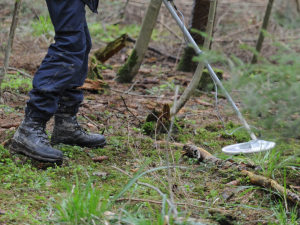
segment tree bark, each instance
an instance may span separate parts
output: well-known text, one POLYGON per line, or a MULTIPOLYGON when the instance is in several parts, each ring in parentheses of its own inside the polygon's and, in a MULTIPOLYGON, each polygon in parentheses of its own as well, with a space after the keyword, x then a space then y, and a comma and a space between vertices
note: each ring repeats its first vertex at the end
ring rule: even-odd
POLYGON ((11 24, 9 36, 5 52, 4 63, 3 67, 0 71, 0 102, 1 100, 2 93, 1 86, 9 65, 9 60, 13 44, 15 33, 16 28, 18 23, 20 9, 21 7, 22 0, 16 0, 15 3, 14 9, 12 22, 11 24))
POLYGON ((257 42, 256 47, 256 51, 253 56, 251 63, 253 64, 257 63, 258 58, 257 58, 262 48, 262 47, 264 40, 264 33, 267 29, 269 22, 270 17, 273 5, 274 0, 269 0, 268 3, 265 14, 262 27, 260 31, 260 33, 257 42))
MULTIPOLYGON (((200 62, 197 67, 194 75, 191 81, 178 101, 178 103, 172 107, 171 112, 171 116, 176 115, 189 99, 195 90, 198 86, 202 76, 203 70, 205 66, 204 62, 200 62)), ((211 45, 211 41, 213 30, 215 17, 217 4, 217 0, 209 0, 210 4, 209 13, 207 21, 207 26, 206 31, 207 29, 207 35, 204 41, 204 51, 209 49, 210 43, 211 45)))
POLYGON ((156 24, 157 18, 161 7, 162 1, 163 0, 151 0, 146 13, 139 36, 131 55, 130 56, 123 67, 118 71, 116 80, 119 82, 124 83, 131 82, 138 72, 143 60, 150 41, 153 30, 156 24))
POLYGON ((300 12, 300 0, 295 0, 297 7, 297 11, 300 12))
MULTIPOLYGON (((192 14, 192 18, 189 31, 191 32, 192 36, 196 42, 199 46, 203 46, 204 44, 205 38, 201 35, 198 33, 193 32, 194 29, 201 32, 206 32, 206 30, 208 19, 210 4, 210 0, 194 0, 194 4, 192 14)), ((178 66, 178 70, 188 72, 195 71, 197 67, 197 63, 192 61, 193 57, 197 55, 196 54, 193 48, 189 46, 188 45, 185 49, 178 66)))

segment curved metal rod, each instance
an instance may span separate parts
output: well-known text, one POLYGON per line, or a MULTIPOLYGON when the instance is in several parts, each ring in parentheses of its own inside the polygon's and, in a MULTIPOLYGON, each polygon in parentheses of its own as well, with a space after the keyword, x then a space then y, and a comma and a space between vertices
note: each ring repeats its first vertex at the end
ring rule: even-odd
MULTIPOLYGON (((233 108, 237 115, 239 119, 253 140, 257 140, 257 139, 256 135, 252 132, 250 127, 238 108, 230 95, 225 88, 212 68, 210 64, 206 61, 205 60, 205 65, 208 70, 211 77, 221 89, 224 93, 227 99, 233 108)), ((179 17, 175 10, 170 1, 166 0, 163 0, 164 3, 166 7, 169 11, 179 26, 182 31, 184 35, 190 43, 198 55, 201 55, 203 52, 198 46, 197 44, 184 24, 179 17)))

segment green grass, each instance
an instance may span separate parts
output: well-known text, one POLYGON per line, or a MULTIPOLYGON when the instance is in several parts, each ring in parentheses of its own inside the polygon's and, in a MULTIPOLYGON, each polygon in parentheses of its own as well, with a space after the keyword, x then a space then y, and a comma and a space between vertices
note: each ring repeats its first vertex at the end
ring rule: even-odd
POLYGON ((1 85, 1 89, 5 91, 6 90, 18 93, 28 93, 32 88, 32 80, 29 78, 25 78, 18 73, 16 74, 6 74, 5 78, 1 85))
POLYGON ((38 36, 44 35, 48 38, 52 37, 53 39, 55 32, 54 33, 54 28, 53 26, 49 15, 45 16, 39 16, 39 19, 33 21, 31 25, 31 27, 33 31, 33 35, 38 36))
MULTIPOLYGON (((141 129, 131 129, 131 135, 127 136, 127 129, 123 128, 115 132, 113 136, 108 138, 109 145, 103 149, 97 149, 93 150, 65 145, 55 146, 63 151, 67 158, 61 167, 43 166, 20 155, 11 155, 7 149, 0 147, 0 196, 3 196, 0 202, 0 209, 7 212, 0 217, 0 222, 11 224, 103 224, 105 219, 113 224, 120 220, 125 224, 163 224, 169 208, 164 202, 164 198, 154 190, 137 184, 136 180, 158 187, 164 193, 166 198, 170 198, 166 177, 167 172, 163 169, 145 173, 147 170, 160 167, 165 164, 166 156, 162 145, 160 150, 154 147, 152 138, 143 135, 141 129), (132 198, 156 200, 165 204, 153 204, 146 202, 131 202, 127 200, 118 201, 119 198, 131 199, 132 198), (101 163, 94 163, 90 158, 105 155, 110 159, 101 163), (111 167, 113 165, 131 174, 132 178, 111 167)), ((181 202, 187 199, 198 199, 206 202, 193 203, 205 208, 203 210, 178 207, 179 215, 187 218, 195 213, 201 217, 216 221, 225 221, 229 219, 225 216, 220 214, 212 215, 205 209, 223 207, 236 213, 242 212, 248 215, 247 210, 269 210, 269 214, 262 216, 265 220, 276 210, 278 219, 284 215, 281 208, 270 199, 273 193, 253 186, 249 186, 247 179, 242 179, 239 171, 232 168, 224 169, 216 169, 215 165, 208 163, 199 163, 190 159, 181 159, 181 149, 172 148, 175 162, 189 168, 185 170, 175 169, 180 179, 175 179, 178 190, 174 191, 177 201, 181 202), (241 185, 232 201, 226 203, 221 194, 226 187, 226 183, 241 178, 241 185), (247 204, 243 203, 243 199, 247 199, 247 204)), ((219 128, 221 124, 217 123, 202 128, 198 128, 196 136, 188 135, 191 131, 189 126, 182 126, 183 121, 177 121, 182 130, 174 134, 174 138, 179 139, 193 140, 199 145, 204 143, 206 147, 210 146, 212 152, 219 156, 221 144, 217 142, 232 143, 246 138, 244 132, 240 130, 232 136, 224 137, 219 128)), ((288 184, 292 175, 289 171, 287 165, 284 164, 275 169, 275 175, 283 174, 283 169, 287 170, 285 178, 288 184)), ((229 131, 239 126, 229 122, 226 127, 229 131)), ((297 221, 294 215, 289 211, 288 221, 297 221)), ((240 156, 233 159, 247 162, 249 158, 240 156)), ((242 224, 248 216, 238 218, 242 224)), ((157 138, 164 138, 166 134, 160 134, 157 138)), ((274 159, 269 152, 270 156, 265 158, 269 160, 274 159)), ((264 173, 263 169, 257 173, 264 173)), ((171 224, 175 224, 171 217, 171 224)), ((189 125, 195 125, 193 121, 189 125)), ((262 157, 261 162, 266 160, 262 157)), ((284 181, 279 180, 283 185, 284 181)), ((286 155, 282 153, 280 157, 286 155)))

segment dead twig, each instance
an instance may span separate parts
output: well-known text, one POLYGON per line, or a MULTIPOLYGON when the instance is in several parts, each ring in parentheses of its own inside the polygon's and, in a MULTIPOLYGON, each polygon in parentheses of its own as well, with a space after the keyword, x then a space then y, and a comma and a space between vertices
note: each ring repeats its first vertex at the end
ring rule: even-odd
POLYGON ((249 177, 251 183, 255 185, 261 186, 267 188, 269 188, 280 193, 281 195, 286 196, 289 200, 293 202, 299 206, 300 204, 300 198, 299 194, 295 193, 279 184, 274 180, 260 175, 257 175, 251 172, 246 170, 242 170, 241 173, 249 177))
POLYGON ((17 68, 12 67, 8 67, 9 70, 13 70, 18 72, 22 75, 31 79, 34 77, 24 71, 21 70, 17 68))
MULTIPOLYGON (((231 210, 227 210, 218 208, 214 208, 205 206, 200 206, 192 204, 186 203, 182 203, 178 202, 180 203, 176 203, 176 205, 189 207, 193 208, 204 209, 209 209, 210 212, 228 213, 232 212, 231 210)), ((118 202, 126 201, 137 202, 146 202, 154 204, 161 205, 162 203, 162 201, 152 200, 148 199, 128 198, 121 198, 116 201, 118 202)))
POLYGON ((81 113, 81 115, 91 123, 99 129, 97 130, 101 130, 101 128, 98 124, 93 121, 87 116, 85 114, 81 113))
POLYGON ((141 125, 142 123, 138 117, 129 109, 124 98, 122 97, 124 96, 120 96, 124 104, 124 105, 129 113, 135 118, 138 120, 141 125))
POLYGON ((158 96, 144 95, 133 93, 127 93, 125 90, 125 92, 110 88, 111 91, 118 93, 129 95, 140 97, 147 98, 157 98, 166 99, 170 99, 170 98, 158 96))
POLYGON ((9 129, 13 127, 17 127, 21 124, 18 122, 14 123, 12 123, 4 124, 0 125, 0 128, 9 129))

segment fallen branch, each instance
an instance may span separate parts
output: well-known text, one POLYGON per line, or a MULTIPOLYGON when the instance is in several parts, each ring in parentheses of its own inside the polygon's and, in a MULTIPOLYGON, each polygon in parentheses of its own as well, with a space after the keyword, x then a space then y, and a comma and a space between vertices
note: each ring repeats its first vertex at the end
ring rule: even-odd
MULTIPOLYGON (((277 191, 283 195, 287 194, 286 195, 288 199, 298 205, 300 205, 300 196, 297 194, 288 189, 286 189, 275 181, 269 178, 259 175, 257 175, 245 169, 248 168, 250 168, 249 167, 253 169, 253 165, 243 164, 239 164, 233 161, 225 161, 214 156, 210 153, 204 149, 198 147, 194 145, 186 145, 179 143, 171 143, 174 145, 178 147, 183 147, 184 153, 184 155, 186 155, 190 157, 196 158, 200 161, 206 160, 214 163, 218 165, 222 165, 222 167, 234 167, 240 170, 243 175, 246 175, 250 178, 250 182, 255 185, 257 185, 277 191)), ((166 143, 165 141, 159 141, 155 143, 163 144, 167 144, 166 143)))
MULTIPOLYGON (((155 48, 150 46, 148 46, 148 50, 153 52, 159 55, 166 57, 167 59, 168 60, 172 62, 176 62, 176 61, 180 60, 180 59, 174 56, 166 54, 155 48)), ((136 43, 136 40, 130 37, 128 37, 127 40, 129 42, 136 43)))
MULTIPOLYGON (((229 210, 227 210, 218 208, 214 208, 206 206, 200 206, 192 204, 186 203, 179 203, 181 202, 175 204, 179 206, 184 206, 194 208, 205 209, 209 209, 209 212, 229 213, 233 211, 229 210)), ((162 203, 162 201, 153 200, 149 199, 145 199, 129 198, 121 198, 115 201, 118 202, 126 201, 137 202, 146 202, 154 204, 161 205, 162 203)))
POLYGON ((252 184, 260 186, 267 188, 269 188, 280 193, 280 194, 285 195, 291 201, 300 206, 300 196, 297 194, 288 189, 286 189, 275 181, 275 180, 259 175, 257 175, 251 172, 246 170, 242 170, 242 174, 248 176, 252 184))
MULTIPOLYGON (((206 150, 204 149, 191 144, 189 144, 175 143, 177 142, 169 144, 174 145, 177 147, 183 148, 183 155, 189 157, 198 159, 199 162, 206 161, 213 163, 225 169, 230 167, 234 167, 240 170, 252 169, 256 169, 256 167, 250 164, 238 163, 234 162, 233 160, 229 160, 225 161, 214 156, 206 150)), ((167 141, 157 141, 156 144, 161 144, 165 145, 167 141)))
POLYGON ((9 70, 13 70, 18 72, 25 77, 32 79, 34 77, 29 74, 17 68, 12 67, 8 67, 9 70))
POLYGON ((79 88, 79 89, 88 91, 93 92, 97 92, 105 90, 103 89, 107 87, 108 87, 107 83, 103 81, 98 79, 96 80, 86 79, 84 85, 79 88))
POLYGON ((123 102, 125 107, 130 114, 139 121, 139 124, 142 124, 142 121, 131 111, 127 105, 125 100, 123 96, 120 96, 123 102))
POLYGON ((97 60, 98 60, 103 63, 117 53, 126 46, 126 42, 128 38, 128 36, 127 34, 123 34, 123 35, 113 41, 108 43, 105 48, 97 50, 94 54, 97 60))
POLYGON ((0 128, 9 129, 13 127, 17 127, 21 124, 18 122, 14 123, 9 123, 0 125, 0 128))

